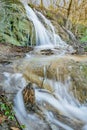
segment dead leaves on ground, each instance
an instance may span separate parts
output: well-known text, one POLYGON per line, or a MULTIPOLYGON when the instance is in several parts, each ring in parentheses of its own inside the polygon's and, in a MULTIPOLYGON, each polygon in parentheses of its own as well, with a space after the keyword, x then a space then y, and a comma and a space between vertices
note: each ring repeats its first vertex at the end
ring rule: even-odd
POLYGON ((20 130, 20 129, 15 127, 11 127, 11 130, 20 130))
MULTIPOLYGON (((0 116, 0 125, 5 121, 6 121, 7 118, 5 117, 7 116, 1 115, 0 116)), ((11 130, 21 130, 19 128, 15 127, 11 127, 11 130)))
POLYGON ((4 116, 0 115, 0 124, 4 122, 6 120, 6 116, 2 115, 4 116))

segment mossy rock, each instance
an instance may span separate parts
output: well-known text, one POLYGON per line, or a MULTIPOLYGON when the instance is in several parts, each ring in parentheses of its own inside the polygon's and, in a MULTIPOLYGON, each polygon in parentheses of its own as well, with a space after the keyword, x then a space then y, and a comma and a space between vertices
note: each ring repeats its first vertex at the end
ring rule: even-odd
POLYGON ((35 44, 35 34, 34 27, 31 21, 30 22, 28 18, 27 18, 25 10, 22 4, 20 3, 9 3, 11 4, 7 6, 5 5, 1 8, 0 19, 1 20, 0 25, 0 42, 4 42, 8 43, 6 42, 16 45, 23 46, 27 46, 33 44, 35 44))

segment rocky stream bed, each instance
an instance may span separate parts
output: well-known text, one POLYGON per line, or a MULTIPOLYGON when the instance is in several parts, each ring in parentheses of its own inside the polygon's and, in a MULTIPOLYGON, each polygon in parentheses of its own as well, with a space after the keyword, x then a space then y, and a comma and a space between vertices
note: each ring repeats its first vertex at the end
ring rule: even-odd
MULTIPOLYGON (((54 88, 53 88, 49 85, 51 85, 49 81, 59 81, 63 83, 70 77, 72 79, 70 79, 72 83, 69 91, 74 93, 75 98, 77 98, 80 102, 81 104, 86 103, 87 99, 87 56, 86 54, 82 55, 75 55, 77 54, 71 55, 67 54, 64 56, 60 56, 60 57, 55 55, 49 50, 44 50, 44 55, 41 50, 41 52, 35 54, 31 53, 32 55, 31 57, 28 53, 26 58, 26 53, 30 51, 34 52, 33 51, 33 48, 29 47, 13 47, 12 45, 0 44, 1 48, 0 49, 0 102, 3 102, 9 104, 13 104, 13 100, 15 96, 18 91, 19 90, 15 84, 15 82, 19 84, 21 81, 15 78, 14 77, 16 73, 21 73, 26 81, 27 84, 31 83, 31 87, 34 84, 39 87, 43 89, 49 90, 50 94, 54 92, 54 88), (10 79, 10 82, 6 84, 6 81, 8 81, 8 77, 7 79, 6 76, 7 72, 11 74, 9 75, 10 79), (12 81, 14 82, 14 86, 11 85, 12 81)), ((37 106, 35 102, 35 93, 32 87, 27 88, 27 86, 23 92, 25 104, 27 109, 29 111, 35 111, 39 116, 41 115, 43 120, 45 121, 43 114, 41 114, 41 110, 39 110, 37 106), (29 101, 30 103, 29 107, 26 105, 29 101)), ((15 120, 8 119, 7 116, 6 117, 2 111, 0 114, 0 122, 1 120, 0 129, 3 130, 16 130, 23 129, 18 123, 18 121, 14 119, 15 120)), ((70 121, 69 118, 66 117, 59 112, 57 116, 56 114, 56 110, 48 105, 46 106, 48 110, 54 111, 56 118, 57 118, 64 123, 68 124, 76 130, 77 130, 77 128, 81 129, 82 123, 83 122, 78 123, 70 121)), ((35 130, 36 128, 41 129, 41 127, 39 126, 33 126, 33 124, 32 125, 32 126, 35 130)), ((20 88, 22 84, 20 83, 19 89, 20 88)), ((47 129, 47 130, 52 128, 48 128, 48 124, 47 129)), ((62 130, 61 126, 59 129, 62 130)), ((44 125, 43 128, 44 130, 44 125)))

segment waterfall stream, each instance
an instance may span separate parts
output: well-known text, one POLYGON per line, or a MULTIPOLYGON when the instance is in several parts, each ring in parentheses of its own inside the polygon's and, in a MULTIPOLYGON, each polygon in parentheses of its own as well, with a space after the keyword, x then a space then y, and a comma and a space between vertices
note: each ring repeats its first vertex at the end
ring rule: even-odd
POLYGON ((25 9, 27 14, 27 16, 29 19, 30 20, 33 22, 35 28, 36 38, 36 45, 41 45, 52 44, 51 39, 50 41, 50 36, 48 35, 50 35, 48 31, 46 30, 44 26, 39 20, 34 11, 26 4, 24 4, 25 9))
MULTIPOLYGON (((32 84, 34 90, 35 96, 35 102, 37 107, 36 114, 33 110, 32 114, 31 112, 27 112, 25 106, 24 102, 22 89, 18 92, 16 97, 14 101, 15 104, 14 109, 16 113, 17 118, 21 124, 25 124, 25 126, 26 126, 24 130, 37 130, 35 129, 42 130, 75 130, 79 129, 83 130, 87 130, 87 109, 86 105, 82 104, 84 105, 80 104, 80 103, 69 90, 72 83, 70 79, 70 77, 63 83, 59 81, 51 80, 47 79, 47 75, 46 73, 47 69, 45 67, 43 68, 44 72, 44 79, 43 84, 48 83, 53 91, 53 92, 48 91, 50 90, 45 89, 41 89, 37 86, 39 85, 34 85, 32 84), (59 114, 62 118, 62 119, 58 117, 59 114), (40 115, 41 113, 41 117, 40 115)), ((25 8, 27 15, 27 16, 33 23, 35 29, 36 37, 36 46, 40 46, 51 47, 58 46, 58 47, 63 49, 63 46, 65 49, 64 53, 65 52, 68 45, 56 34, 55 35, 55 30, 53 26, 50 21, 45 18, 40 12, 36 11, 35 12, 29 7, 27 3, 23 2, 22 2, 25 8), (41 19, 43 22, 43 23, 39 20, 41 19), (45 28, 47 27, 48 29, 45 28)), ((30 62, 35 61, 40 63, 40 57, 36 59, 36 55, 35 58, 35 60, 32 56, 28 58, 31 59, 30 62), (39 58, 39 62, 38 60, 39 58)), ((42 61, 44 62, 42 58, 41 63, 42 61)))
MULTIPOLYGON (((64 82, 61 80, 54 77, 48 78, 47 71, 47 67, 51 68, 50 67, 50 66, 51 65, 47 66, 47 62, 53 58, 55 59, 61 57, 59 54, 61 52, 63 54, 68 51, 73 52, 73 48, 67 45, 60 37, 60 36, 55 33, 55 30, 51 22, 44 17, 40 12, 36 11, 33 11, 31 7, 27 6, 29 5, 23 1, 22 2, 26 11, 27 16, 29 20, 31 20, 34 26, 36 35, 36 47, 33 55, 31 55, 32 53, 33 52, 29 53, 28 57, 23 58, 28 61, 29 66, 30 64, 35 71, 35 67, 39 66, 40 67, 36 68, 37 72, 39 69, 37 68, 43 67, 41 71, 42 72, 43 71, 42 75, 37 74, 33 74, 33 70, 31 68, 28 72, 28 70, 25 64, 22 67, 25 65, 25 69, 21 71, 22 74, 11 74, 4 73, 4 74, 7 78, 5 84, 9 89, 9 85, 13 90, 14 86, 17 90, 15 91, 18 92, 15 97, 14 100, 14 108, 15 114, 20 124, 24 124, 25 126, 26 127, 22 130, 87 130, 87 103, 82 103, 82 105, 79 101, 70 90, 72 85, 71 77, 68 75, 64 81, 64 82), (32 85, 33 90, 35 99, 33 98, 35 100, 33 105, 35 105, 35 110, 27 110, 25 102, 24 103, 23 91, 26 87, 26 84, 30 83, 32 81, 35 81, 32 85), (56 55, 48 56, 47 57, 40 55, 36 55, 35 51, 39 53, 39 46, 42 48, 51 48, 52 52, 56 53, 56 55), (24 74, 24 73, 28 73, 29 76, 27 80, 23 78, 24 74), (36 83, 37 82, 36 77, 41 83, 42 84, 36 83), (57 52, 60 48, 60 52, 58 53, 57 52), (50 88, 48 90, 47 86, 48 87, 50 88), (43 22, 40 21, 42 20, 43 22), (33 80, 32 79, 33 76, 33 80)), ((57 66, 56 72, 57 76, 60 76, 58 72, 58 68, 57 66)), ((21 65, 20 64, 20 69, 21 67, 21 65)), ((54 70, 53 73, 54 75, 54 70)))
POLYGON ((54 27, 50 21, 51 20, 49 20, 41 13, 37 11, 35 11, 30 7, 29 6, 26 1, 21 0, 22 3, 26 11, 27 16, 29 20, 31 20, 33 24, 35 29, 36 39, 36 46, 47 48, 55 48, 53 47, 65 48, 67 49, 68 47, 68 50, 73 51, 73 48, 72 47, 67 45, 61 38, 60 36, 55 33, 55 31, 54 27))
MULTIPOLYGON (((23 89, 20 90, 16 96, 15 100, 14 101, 15 104, 14 109, 16 113, 17 119, 19 120, 20 124, 25 124, 26 128, 23 130, 34 130, 38 129, 43 130, 47 129, 48 130, 78 130, 76 129, 82 130, 86 130, 87 128, 87 107, 84 103, 83 105, 76 99, 75 98, 69 91, 70 85, 70 80, 69 78, 67 83, 67 81, 63 84, 64 83, 57 81, 56 83, 53 79, 52 81, 48 80, 47 80, 47 76, 46 78, 45 76, 46 80, 48 81, 44 81, 46 82, 50 82, 49 83, 54 90, 52 94, 49 90, 43 89, 38 88, 38 86, 34 85, 33 86, 35 93, 35 101, 40 111, 38 115, 36 110, 36 115, 34 111, 32 113, 31 111, 27 113, 24 103, 22 92, 23 89), (62 118, 64 119, 60 119, 58 116, 59 113, 62 116, 66 116, 62 118), (42 112, 42 116, 46 119, 44 120, 42 119, 39 114, 41 114, 42 112), (46 125, 49 124, 50 128, 46 125), (42 128, 41 126, 42 124, 42 128)), ((44 75, 46 76, 46 74, 44 75)))

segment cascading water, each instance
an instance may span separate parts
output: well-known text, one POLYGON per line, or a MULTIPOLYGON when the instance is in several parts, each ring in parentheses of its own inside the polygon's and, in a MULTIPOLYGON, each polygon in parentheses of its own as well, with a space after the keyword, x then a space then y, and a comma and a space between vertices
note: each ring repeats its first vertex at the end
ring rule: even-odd
POLYGON ((55 31, 54 27, 51 22, 47 19, 46 18, 43 14, 42 16, 42 13, 37 11, 35 12, 42 18, 42 22, 43 20, 45 25, 46 24, 49 29, 50 36, 51 34, 53 38, 52 44, 53 43, 55 46, 57 42, 56 40, 55 31))
MULTIPOLYGON (((87 130, 87 104, 83 104, 83 105, 79 102, 69 90, 71 86, 72 82, 71 83, 70 77, 63 83, 59 79, 58 82, 55 78, 51 79, 48 79, 47 74, 47 70, 46 66, 48 61, 52 59, 52 57, 47 57, 47 61, 45 62, 46 57, 39 57, 35 55, 35 56, 27 58, 29 62, 29 64, 33 64, 33 60, 36 64, 32 66, 34 70, 35 69, 35 65, 39 65, 40 68, 43 63, 43 77, 38 77, 40 76, 34 77, 37 75, 33 75, 33 78, 38 78, 38 80, 42 80, 43 78, 42 86, 34 84, 32 84, 35 94, 35 103, 37 108, 36 111, 28 111, 25 106, 23 96, 23 90, 26 86, 26 84, 27 84, 25 80, 22 76, 22 74, 10 74, 4 73, 4 74, 7 78, 7 79, 4 86, 5 86, 10 89, 7 91, 13 91, 13 87, 17 88, 15 92, 19 91, 18 92, 14 100, 14 108, 15 114, 20 124, 24 124, 25 126, 24 130, 78 130, 76 129, 83 130, 87 130), (44 87, 48 83, 50 87, 50 90, 44 87), (43 89, 39 88, 43 87, 43 89)), ((23 4, 25 8, 27 15, 28 19, 32 21, 35 28, 36 38, 36 45, 44 45, 48 45, 49 48, 52 44, 52 48, 53 47, 57 45, 60 47, 64 47, 65 48, 65 50, 68 45, 63 41, 61 39, 55 32, 54 28, 50 21, 45 18, 41 13, 36 11, 36 15, 35 13, 28 5, 28 4, 23 1, 21 1, 23 4), (41 24, 40 17, 43 21, 41 24)), ((31 79, 33 71, 29 71, 30 79, 31 79)), ((53 55, 54 59, 58 56, 53 55)), ((55 73, 58 73, 58 69, 57 72, 55 73)), ((31 80, 27 81, 30 82, 30 81, 31 80)))
POLYGON ((49 36, 49 32, 45 29, 44 25, 40 22, 34 11, 26 4, 24 4, 24 6, 26 10, 27 16, 29 19, 30 20, 33 22, 35 28, 36 38, 36 45, 44 45, 49 44, 47 45, 51 44, 52 44, 52 43, 49 36))
MULTIPOLYGON (((52 46, 52 48, 56 46, 61 47, 65 47, 66 49, 68 45, 60 38, 60 36, 55 33, 55 30, 51 22, 47 19, 45 19, 47 18, 40 13, 41 12, 36 11, 36 14, 31 7, 30 8, 26 1, 20 0, 24 6, 27 14, 28 19, 32 21, 35 29, 36 37, 36 46, 41 46, 51 48, 52 46), (41 22, 39 16, 38 18, 38 14, 41 18, 43 22, 44 21, 43 23, 41 22), (46 24, 46 28, 45 26, 46 24)), ((70 49, 72 50, 71 47, 70 49)))
MULTIPOLYGON (((33 111, 31 116, 31 112, 29 113, 27 113, 25 107, 23 98, 22 93, 22 91, 23 89, 19 91, 14 101, 15 102, 15 106, 14 108, 17 118, 20 123, 21 124, 25 124, 26 128, 23 130, 34 130, 38 129, 43 130, 78 130, 76 129, 83 130, 87 130, 87 106, 85 105, 81 105, 78 100, 74 98, 74 96, 70 94, 69 90, 70 84, 71 81, 68 79, 69 82, 66 81, 64 84, 60 82, 56 82, 53 80, 48 80, 49 84, 51 84, 51 87, 53 87, 54 91, 53 93, 49 92, 49 90, 41 89, 36 87, 36 85, 33 85, 35 93, 35 101, 45 120, 43 122, 43 119, 40 119, 40 115, 34 114, 34 112, 33 111), (62 120, 56 116, 60 113, 62 113, 59 115, 64 116, 62 120), (49 124, 50 128, 46 125, 49 124), (68 120, 64 122, 63 122, 64 120, 68 120), (77 125, 77 127, 75 126, 73 125, 77 125), (42 127, 39 126, 43 125, 42 126, 42 127), (54 83, 54 88, 53 86, 54 83), (56 115, 55 113, 56 110, 56 115)), ((45 75, 46 77, 46 74, 45 75)), ((37 114, 37 111, 36 112, 37 114)))
POLYGON ((49 20, 40 12, 36 11, 36 12, 42 19, 43 22, 44 20, 44 24, 47 25, 46 28, 48 27, 49 33, 48 35, 51 39, 53 41, 49 42, 55 46, 57 46, 62 47, 60 46, 65 47, 67 47, 67 44, 62 40, 60 36, 55 33, 55 29, 50 20, 49 20), (50 35, 51 35, 52 36, 50 36, 50 35))

